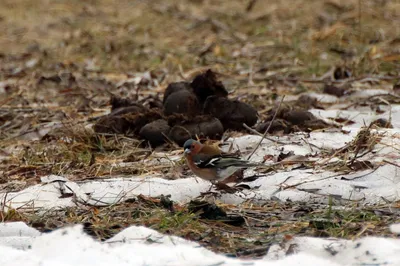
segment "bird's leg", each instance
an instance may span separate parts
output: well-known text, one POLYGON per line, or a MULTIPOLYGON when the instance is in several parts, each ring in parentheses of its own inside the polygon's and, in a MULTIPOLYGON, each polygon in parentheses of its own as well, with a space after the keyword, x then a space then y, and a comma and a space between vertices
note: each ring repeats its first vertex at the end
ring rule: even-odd
POLYGON ((215 180, 210 180, 211 184, 210 189, 209 187, 208 192, 210 192, 212 188, 216 183, 215 180))

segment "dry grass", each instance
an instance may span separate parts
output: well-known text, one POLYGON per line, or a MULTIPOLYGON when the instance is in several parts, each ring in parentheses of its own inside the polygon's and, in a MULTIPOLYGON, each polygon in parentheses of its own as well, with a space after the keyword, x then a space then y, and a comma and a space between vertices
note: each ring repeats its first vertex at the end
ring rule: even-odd
POLYGON ((236 257, 260 257, 266 254, 270 245, 284 241, 287 237, 298 236, 337 237, 351 239, 364 236, 376 235, 394 237, 385 225, 397 222, 398 208, 387 208, 387 206, 376 206, 372 208, 361 208, 356 205, 350 205, 344 209, 335 207, 333 201, 326 207, 307 204, 270 202, 262 206, 246 205, 239 206, 227 205, 220 206, 230 215, 235 215, 244 218, 244 224, 228 224, 229 219, 211 220, 201 218, 202 212, 189 212, 188 207, 175 204, 166 207, 160 199, 150 198, 139 196, 137 200, 127 202, 107 207, 97 208, 70 208, 60 211, 53 210, 41 215, 25 213, 19 213, 13 209, 6 213, 0 213, 1 221, 24 221, 38 229, 45 232, 67 225, 80 223, 84 225, 84 230, 91 235, 100 240, 106 240, 130 225, 142 225, 166 234, 176 235, 191 240, 196 241, 216 252, 236 257))
MULTIPOLYGON (((317 78, 336 66, 345 65, 350 68, 355 79, 379 75, 389 79, 375 79, 375 84, 368 83, 364 87, 389 87, 398 72, 397 27, 400 17, 400 5, 385 1, 362 1, 361 9, 356 1, 257 1, 250 12, 246 11, 247 3, 240 1, 153 1, 149 3, 142 1, 85 1, 2 1, 0 12, 0 45, 2 52, 0 77, 5 83, 4 92, 0 97, 0 121, 11 121, 2 125, 0 148, 7 154, 12 154, 8 165, 24 164, 37 166, 47 173, 64 174, 70 161, 87 171, 92 166, 90 173, 106 173, 109 169, 98 169, 92 164, 114 162, 124 158, 144 158, 137 153, 146 154, 146 149, 138 149, 138 142, 113 136, 88 136, 83 129, 88 123, 88 117, 98 116, 105 110, 111 93, 127 97, 144 97, 150 94, 160 95, 168 83, 190 77, 209 66, 219 72, 234 95, 257 106, 261 113, 272 104, 277 94, 297 94, 306 90, 321 90, 322 84, 309 82, 312 78, 317 78), (151 71, 157 82, 149 91, 115 85, 130 75, 141 71, 151 71), (32 142, 36 133, 53 122, 58 123, 65 127, 58 137, 32 142), (56 76, 63 80, 59 83, 53 83, 42 79, 56 76), (74 140, 70 143, 60 139, 60 135, 74 140), (67 80, 71 75, 76 79, 75 83, 67 80)), ((47 132, 39 132, 39 140, 47 132)))

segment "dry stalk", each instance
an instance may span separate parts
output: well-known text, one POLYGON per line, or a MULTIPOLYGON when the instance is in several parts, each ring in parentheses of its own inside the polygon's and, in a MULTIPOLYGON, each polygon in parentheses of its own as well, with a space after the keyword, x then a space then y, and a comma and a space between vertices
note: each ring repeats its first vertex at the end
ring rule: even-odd
POLYGON ((280 108, 285 97, 285 95, 284 95, 281 100, 273 116, 273 117, 259 142, 255 147, 252 152, 248 157, 247 160, 251 160, 250 159, 257 149, 258 149, 262 142, 265 138, 276 117, 278 112, 279 112, 280 108))

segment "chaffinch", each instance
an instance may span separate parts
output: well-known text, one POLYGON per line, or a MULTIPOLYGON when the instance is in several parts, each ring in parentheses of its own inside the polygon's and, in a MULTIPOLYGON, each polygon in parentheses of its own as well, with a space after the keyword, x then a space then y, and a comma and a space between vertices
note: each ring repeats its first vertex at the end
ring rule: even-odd
POLYGON ((237 170, 252 167, 259 166, 259 164, 240 159, 240 158, 233 155, 222 154, 222 153, 218 148, 208 145, 204 145, 197 141, 189 138, 184 144, 184 154, 188 165, 194 174, 203 179, 214 183, 217 181, 222 181, 234 174, 237 170))

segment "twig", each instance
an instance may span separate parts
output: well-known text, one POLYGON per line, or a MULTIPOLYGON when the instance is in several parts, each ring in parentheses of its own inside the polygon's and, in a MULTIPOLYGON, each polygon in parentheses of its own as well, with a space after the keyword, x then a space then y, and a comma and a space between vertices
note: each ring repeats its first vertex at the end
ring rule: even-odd
MULTIPOLYGON (((278 76, 274 76, 273 79, 277 81, 288 81, 293 82, 314 83, 326 83, 326 80, 325 80, 321 78, 310 78, 306 79, 300 78, 291 78, 278 76)), ((333 84, 337 84, 350 83, 356 81, 363 82, 367 82, 366 77, 364 76, 359 76, 361 77, 353 78, 349 78, 343 81, 344 80, 330 80, 329 82, 333 84)), ((386 81, 394 80, 398 79, 398 76, 373 76, 368 78, 373 78, 377 81, 385 80, 386 81)), ((258 81, 258 78, 253 78, 258 81)), ((265 79, 264 76, 262 79, 266 80, 265 79)))
MULTIPOLYGON (((360 102, 359 101, 348 105, 341 108, 341 110, 346 110, 350 108, 351 107, 361 104, 366 103, 367 101, 371 101, 375 98, 378 98, 380 101, 385 100, 381 98, 385 96, 387 96, 394 97, 392 98, 400 99, 400 96, 390 93, 386 93, 382 94, 379 94, 373 95, 363 99, 359 99, 364 101, 360 102)), ((384 103, 386 103, 385 101, 384 103)), ((390 106, 390 103, 389 104, 390 106)))
POLYGON ((392 105, 386 100, 381 97, 377 98, 384 103, 388 105, 389 109, 389 117, 388 121, 391 125, 392 119, 392 105))
MULTIPOLYGON (((254 129, 250 127, 244 123, 243 122, 243 127, 244 127, 252 133, 254 134, 262 137, 264 135, 254 129)), ((274 139, 266 136, 264 138, 271 141, 279 144, 286 145, 287 143, 280 141, 274 139)))
POLYGON ((257 0, 250 0, 250 1, 247 6, 246 8, 246 12, 250 12, 253 8, 257 0))
POLYGON ((243 122, 243 127, 250 131, 250 132, 254 134, 262 137, 264 135, 254 129, 250 127, 244 123, 243 122))
POLYGON ((359 41, 361 41, 362 37, 362 32, 361 34, 362 29, 362 25, 361 21, 362 15, 362 1, 360 0, 358 0, 358 28, 359 34, 358 38, 359 36, 359 41))
POLYGON ((285 95, 284 95, 281 100, 276 110, 270 123, 264 133, 258 144, 257 144, 252 152, 247 159, 248 160, 249 160, 261 144, 273 123, 280 108, 285 97, 285 95))
POLYGON ((400 165, 385 159, 382 161, 397 167, 400 168, 400 165))
POLYGON ((168 137, 165 133, 161 132, 161 133, 164 137, 167 142, 171 145, 176 148, 180 148, 179 145, 178 145, 168 137))

